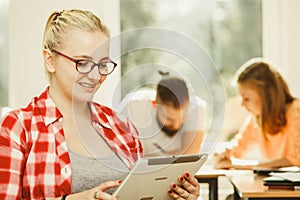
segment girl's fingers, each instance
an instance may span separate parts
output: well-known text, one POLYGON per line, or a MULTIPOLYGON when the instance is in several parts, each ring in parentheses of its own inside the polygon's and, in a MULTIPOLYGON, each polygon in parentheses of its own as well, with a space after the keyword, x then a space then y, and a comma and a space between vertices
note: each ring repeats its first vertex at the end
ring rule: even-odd
POLYGON ((120 180, 115 180, 113 181, 108 181, 103 183, 98 186, 98 189, 102 191, 105 191, 111 188, 112 188, 116 187, 120 185, 122 181, 120 180))
POLYGON ((183 188, 183 189, 196 196, 198 196, 199 195, 200 185, 196 178, 195 177, 190 175, 190 173, 186 172, 186 173, 178 178, 178 180, 181 184, 183 188))
POLYGON ((189 172, 185 172, 183 176, 186 181, 187 182, 188 182, 194 186, 195 187, 199 187, 199 183, 197 179, 196 180, 195 176, 192 176, 189 172))
POLYGON ((186 190, 180 187, 174 183, 173 184, 172 183, 170 187, 172 188, 168 191, 168 192, 170 196, 171 196, 175 199, 180 199, 178 200, 186 199, 188 199, 186 198, 190 196, 190 193, 186 190))
POLYGON ((116 198, 109 194, 105 192, 107 190, 111 188, 112 188, 116 187, 120 185, 122 181, 120 180, 116 180, 114 181, 108 181, 101 184, 97 187, 91 190, 90 197, 92 199, 110 200, 115 200, 116 198))
POLYGON ((193 200, 198 198, 199 196, 200 185, 195 177, 193 176, 188 172, 187 172, 182 175, 183 176, 178 177, 178 181, 180 182, 180 186, 175 184, 176 183, 171 184, 170 188, 168 191, 169 195, 175 199, 181 200, 186 199, 193 200))

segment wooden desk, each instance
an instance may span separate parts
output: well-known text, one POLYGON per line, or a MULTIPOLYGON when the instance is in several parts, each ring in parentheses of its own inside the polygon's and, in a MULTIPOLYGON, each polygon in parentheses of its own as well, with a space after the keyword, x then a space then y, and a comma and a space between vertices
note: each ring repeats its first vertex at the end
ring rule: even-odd
POLYGON ((265 176, 259 176, 253 173, 248 173, 250 174, 247 174, 235 176, 234 175, 230 178, 229 179, 233 185, 235 193, 235 199, 246 199, 250 200, 259 199, 300 199, 300 190, 287 190, 275 189, 269 190, 268 187, 264 186, 263 183, 263 178, 265 178, 265 176))
POLYGON ((195 176, 197 179, 199 183, 208 183, 209 187, 209 199, 212 200, 218 200, 218 177, 221 176, 225 176, 223 170, 208 170, 210 171, 203 170, 199 170, 199 171, 195 176))

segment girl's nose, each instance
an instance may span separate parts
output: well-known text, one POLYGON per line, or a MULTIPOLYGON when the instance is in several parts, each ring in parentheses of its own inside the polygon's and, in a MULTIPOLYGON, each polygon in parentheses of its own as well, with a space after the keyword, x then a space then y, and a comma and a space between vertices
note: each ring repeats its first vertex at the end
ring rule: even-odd
POLYGON ((98 80, 96 79, 100 80, 102 76, 99 72, 99 69, 96 65, 92 71, 88 73, 88 78, 94 80, 98 80))

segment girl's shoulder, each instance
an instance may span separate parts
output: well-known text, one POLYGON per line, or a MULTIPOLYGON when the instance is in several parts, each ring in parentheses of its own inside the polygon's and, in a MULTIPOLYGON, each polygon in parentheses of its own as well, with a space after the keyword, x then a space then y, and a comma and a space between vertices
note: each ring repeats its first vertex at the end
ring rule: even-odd
POLYGON ((287 118, 290 119, 300 119, 300 100, 298 99, 296 99, 288 106, 287 111, 287 118))
POLYGON ((90 102, 91 110, 92 108, 92 113, 100 117, 103 116, 101 117, 105 116, 105 118, 110 118, 114 119, 118 118, 123 121, 125 121, 124 116, 117 111, 107 106, 94 102, 90 102))

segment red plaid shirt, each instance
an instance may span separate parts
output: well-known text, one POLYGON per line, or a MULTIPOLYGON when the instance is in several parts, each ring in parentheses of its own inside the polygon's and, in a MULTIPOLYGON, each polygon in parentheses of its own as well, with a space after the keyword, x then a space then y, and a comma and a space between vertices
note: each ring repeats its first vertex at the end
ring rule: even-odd
MULTIPOLYGON (((39 97, 35 97, 31 103, 25 108, 17 110, 11 112, 2 120, 0 128, 0 199, 38 199, 53 198, 71 193, 71 165, 62 125, 62 116, 58 109, 48 94, 48 88, 39 97)), ((128 121, 122 121, 110 108, 91 102, 90 107, 93 115, 92 119, 94 128, 100 133, 112 149, 123 161, 130 169, 137 159, 142 156, 142 147, 138 137, 138 133, 135 127, 128 121)))

